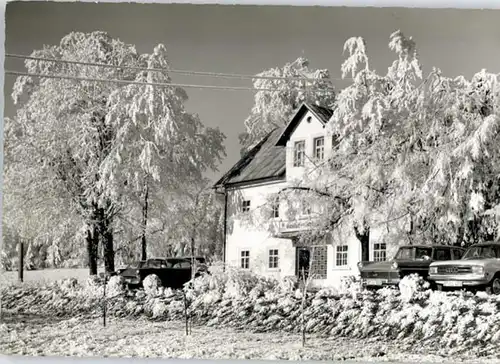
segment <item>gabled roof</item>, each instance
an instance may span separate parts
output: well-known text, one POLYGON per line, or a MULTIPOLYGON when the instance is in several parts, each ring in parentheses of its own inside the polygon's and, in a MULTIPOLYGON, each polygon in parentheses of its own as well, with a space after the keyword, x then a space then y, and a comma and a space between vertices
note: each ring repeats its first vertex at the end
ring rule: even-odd
POLYGON ((276 128, 263 138, 257 145, 252 148, 224 175, 215 183, 214 187, 232 185, 247 182, 252 182, 284 178, 286 170, 286 142, 297 126, 303 115, 308 111, 312 112, 322 124, 327 124, 334 111, 315 105, 303 103, 298 109, 289 124, 282 128, 276 128))
POLYGON ((246 153, 220 180, 216 182, 215 187, 245 182, 260 181, 266 179, 277 179, 285 175, 286 154, 284 146, 276 146, 277 139, 281 134, 284 128, 277 128, 272 131, 260 142, 246 153))
POLYGON ((290 136, 296 128, 304 115, 308 111, 314 114, 321 123, 325 125, 330 119, 333 114, 333 110, 318 106, 313 104, 303 103, 298 109, 291 121, 288 124, 280 136, 276 144, 276 145, 285 146, 290 136))

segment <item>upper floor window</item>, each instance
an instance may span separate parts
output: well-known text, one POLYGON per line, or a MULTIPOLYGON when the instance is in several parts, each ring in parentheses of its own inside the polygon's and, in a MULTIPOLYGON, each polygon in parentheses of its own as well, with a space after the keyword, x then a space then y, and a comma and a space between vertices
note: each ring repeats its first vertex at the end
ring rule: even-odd
POLYGON ((246 212, 250 211, 250 200, 243 200, 241 206, 241 210, 242 212, 246 212))
POLYGON ((305 156, 305 141, 296 141, 294 144, 294 155, 293 166, 296 167, 300 167, 304 166, 305 156))
POLYGON ((271 217, 274 218, 278 218, 279 216, 279 201, 273 201, 271 208, 272 206, 271 217))
POLYGON ((338 135, 332 135, 332 150, 336 148, 339 142, 339 138, 338 135))
POLYGON ((312 212, 312 208, 311 203, 307 201, 303 201, 302 204, 302 214, 305 215, 310 215, 312 212))
POLYGON ((319 137, 314 139, 314 148, 313 153, 314 159, 319 160, 323 160, 324 158, 324 137, 319 137))
POLYGON ((373 251, 374 257, 374 261, 377 262, 382 261, 386 261, 386 243, 376 243, 375 242, 373 251))

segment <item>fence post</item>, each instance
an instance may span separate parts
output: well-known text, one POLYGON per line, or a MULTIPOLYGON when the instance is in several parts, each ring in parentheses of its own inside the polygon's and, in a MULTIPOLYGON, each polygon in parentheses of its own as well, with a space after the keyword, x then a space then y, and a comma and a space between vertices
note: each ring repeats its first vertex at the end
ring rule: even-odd
POLYGON ((189 325, 188 312, 187 307, 188 309, 187 302, 186 292, 183 289, 184 306, 185 324, 185 332, 187 337, 189 334, 189 325))
POLYGON ((104 276, 104 280, 103 299, 103 326, 106 327, 106 312, 107 306, 106 293, 107 279, 107 275, 105 272, 104 276))
POLYGON ((21 238, 19 241, 19 257, 18 262, 19 266, 18 267, 18 277, 20 282, 23 282, 24 278, 24 244, 21 238))

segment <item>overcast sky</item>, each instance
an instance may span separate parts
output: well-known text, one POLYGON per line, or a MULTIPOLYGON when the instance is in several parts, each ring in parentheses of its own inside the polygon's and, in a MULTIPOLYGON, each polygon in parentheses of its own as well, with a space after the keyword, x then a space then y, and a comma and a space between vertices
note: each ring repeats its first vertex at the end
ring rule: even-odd
MULTIPOLYGON (((484 68, 493 72, 500 72, 500 10, 466 10, 293 7, 150 4, 110 4, 38 2, 16 2, 7 4, 5 53, 28 54, 46 44, 57 44, 63 36, 72 31, 90 32, 96 30, 105 31, 127 43, 135 44, 139 52, 150 52, 156 44, 163 43, 167 47, 172 68, 200 71, 253 74, 267 68, 278 66, 302 56, 309 59, 312 67, 329 69, 333 77, 340 77, 340 66, 343 60, 342 47, 347 38, 360 35, 366 39, 372 67, 384 72, 393 58, 387 46, 389 34, 399 29, 416 40, 424 71, 434 67, 441 68, 445 75, 454 76, 462 74, 468 77, 484 68)), ((243 122, 253 105, 253 94, 248 91, 200 90, 188 89, 190 111, 198 113, 206 126, 219 126, 226 136, 226 148, 228 156, 222 164, 218 173, 210 174, 210 178, 217 178, 238 160, 239 154, 238 134, 244 130, 243 122)), ((250 82, 172 75, 174 82, 243 86, 251 86, 250 82)), ((13 76, 6 76, 6 116, 12 116, 15 111, 10 98, 13 82, 13 76)), ((23 70, 21 60, 6 59, 4 68, 12 70, 23 70)), ((339 80, 336 85, 341 88, 347 82, 339 80)))

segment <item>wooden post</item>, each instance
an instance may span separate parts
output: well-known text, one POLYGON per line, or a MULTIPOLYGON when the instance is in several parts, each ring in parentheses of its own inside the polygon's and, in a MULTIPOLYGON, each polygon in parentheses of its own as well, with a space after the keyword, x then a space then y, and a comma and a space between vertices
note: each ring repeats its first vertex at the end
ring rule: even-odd
POLYGON ((106 327, 106 302, 106 294, 107 278, 107 274, 105 273, 104 277, 104 281, 103 298, 103 326, 106 327))
POLYGON ((184 290, 183 291, 184 305, 185 323, 185 332, 187 337, 189 334, 189 326, 188 311, 188 307, 186 294, 184 290))
POLYGON ((18 273, 19 281, 22 282, 23 282, 24 278, 24 244, 22 240, 20 238, 19 243, 19 254, 18 265, 19 263, 18 269, 18 273))

